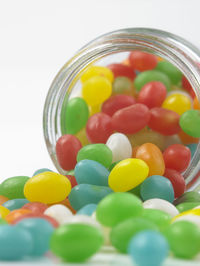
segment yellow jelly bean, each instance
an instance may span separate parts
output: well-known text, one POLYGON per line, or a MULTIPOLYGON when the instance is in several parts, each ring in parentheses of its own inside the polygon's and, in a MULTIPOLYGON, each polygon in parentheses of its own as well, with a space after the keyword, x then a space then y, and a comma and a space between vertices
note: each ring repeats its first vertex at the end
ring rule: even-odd
POLYGON ((190 110, 192 107, 191 101, 190 97, 185 94, 181 93, 174 93, 170 95, 169 95, 165 100, 162 105, 163 108, 171 110, 181 115, 188 110, 190 110))
POLYGON ((24 187, 24 194, 27 199, 32 202, 40 202, 48 204, 56 203, 61 201, 65 199, 67 197, 71 190, 71 184, 69 180, 64 176, 60 174, 52 172, 43 172, 30 178, 24 187))
POLYGON ((108 97, 109 98, 112 92, 112 85, 110 81, 106 78, 101 76, 95 76, 84 82, 84 83, 82 87, 82 95, 88 105, 93 106, 98 105, 105 101, 108 97))
POLYGON ((195 215, 200 216, 200 209, 194 209, 186 211, 185 211, 179 214, 174 217, 173 216, 172 222, 173 222, 178 218, 182 216, 188 215, 191 214, 195 215))
POLYGON ((75 136, 79 139, 82 145, 85 146, 89 144, 90 144, 90 143, 87 137, 85 128, 84 128, 78 132, 75 136))
POLYGON ((93 106, 90 106, 89 108, 90 116, 91 116, 99 112, 101 112, 101 105, 97 105, 93 106))
POLYGON ((83 83, 85 82, 92 77, 97 76, 102 76, 106 78, 111 82, 113 82, 114 76, 112 72, 109 68, 101 66, 92 66, 90 67, 85 71, 81 77, 82 84, 83 83))
POLYGON ((149 168, 148 166, 143 160, 130 158, 131 159, 126 159, 121 161, 117 164, 115 166, 110 173, 109 177, 108 178, 108 183, 111 189, 116 192, 125 192, 130 190, 134 188, 144 181, 147 177, 149 172, 149 168))
POLYGON ((10 212, 11 211, 3 206, 0 206, 0 218, 3 218, 4 219, 10 212))

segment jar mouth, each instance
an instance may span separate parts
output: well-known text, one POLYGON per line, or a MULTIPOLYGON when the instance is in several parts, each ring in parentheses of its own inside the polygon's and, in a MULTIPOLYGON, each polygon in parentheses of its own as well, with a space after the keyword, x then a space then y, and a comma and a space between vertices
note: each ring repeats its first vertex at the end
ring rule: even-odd
MULTIPOLYGON (((171 33, 155 29, 147 28, 128 28, 107 33, 93 40, 80 49, 61 69, 55 78, 51 85, 46 98, 43 114, 43 124, 44 136, 47 148, 53 162, 59 172, 65 175, 65 173, 60 167, 57 161, 55 149, 57 139, 62 135, 61 122, 61 117, 62 107, 66 104, 71 92, 78 81, 85 68, 103 58, 125 52, 129 52, 133 50, 140 50, 154 54, 165 59, 177 67, 186 77, 192 86, 199 101, 200 101, 200 69, 197 62, 200 62, 200 51, 190 43, 182 38, 171 33)), ((196 151, 187 170, 183 174, 184 178, 186 179, 187 189, 192 190, 198 185, 200 166, 200 144, 199 142, 196 151)))

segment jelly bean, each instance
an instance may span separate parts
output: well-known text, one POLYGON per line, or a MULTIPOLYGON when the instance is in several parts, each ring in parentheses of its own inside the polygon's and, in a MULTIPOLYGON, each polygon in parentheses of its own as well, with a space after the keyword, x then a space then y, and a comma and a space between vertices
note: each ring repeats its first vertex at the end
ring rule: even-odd
POLYGON ((87 205, 86 205, 80 209, 79 210, 77 213, 79 215, 86 215, 90 216, 96 211, 97 205, 95 204, 89 204, 87 205))
POLYGON ((81 143, 79 140, 79 139, 72 135, 67 135, 69 134, 61 136, 57 141, 56 146, 56 153, 57 159, 62 169, 66 170, 70 170, 74 168, 76 164, 76 159, 78 152, 82 147, 81 143))
POLYGON ((93 226, 82 224, 67 224, 61 226, 55 230, 51 238, 50 245, 51 250, 54 254, 62 259, 62 260, 72 262, 82 262, 86 260, 94 254, 99 250, 103 243, 103 237, 101 231, 93 226))
MULTIPOLYGON (((6 225, 2 225, 4 226, 0 226, 0 244, 1 242, 0 249, 0 260, 5 261, 15 261, 23 259, 25 256, 30 255, 31 252, 33 247, 33 242, 31 234, 25 229, 14 226, 6 225)), ((4 265, 6 264, 5 262, 4 265)))
POLYGON ((165 235, 169 243, 170 247, 171 250, 175 257, 177 257, 185 259, 191 259, 198 254, 199 250, 200 238, 200 229, 194 224, 190 222, 186 221, 179 221, 175 223, 174 223, 166 230, 165 235))
POLYGON ((182 75, 181 71, 169 62, 165 61, 162 61, 158 62, 158 63, 156 67, 157 70, 167 75, 169 78, 172 84, 177 85, 179 85, 180 84, 182 79, 182 75))
POLYGON ((190 110, 192 106, 191 105, 191 101, 189 97, 188 96, 181 93, 174 93, 170 95, 165 99, 165 100, 162 105, 162 107, 166 109, 171 110, 181 115, 188 110, 190 110))
POLYGON ((113 73, 115 78, 120 77, 126 77, 132 80, 136 77, 136 75, 133 69, 131 68, 133 67, 131 67, 123 64, 116 63, 108 65, 108 67, 113 73))
POLYGON ((188 191, 190 192, 186 192, 179 197, 179 198, 175 200, 174 204, 177 205, 181 203, 188 202, 200 202, 200 193, 199 193, 195 191, 188 191))
POLYGON ((109 68, 101 66, 90 66, 90 68, 89 66, 83 74, 82 74, 81 78, 81 82, 83 83, 88 80, 92 77, 97 76, 102 76, 106 78, 111 82, 113 82, 114 77, 112 72, 109 68))
POLYGON ((113 162, 109 167, 108 169, 111 173, 111 171, 117 163, 121 162, 119 161, 115 161, 117 162, 113 162))
POLYGON ((68 198, 65 199, 57 204, 61 204, 65 206, 69 209, 70 209, 73 214, 76 214, 76 210, 73 209, 70 203, 68 198))
POLYGON ((90 117, 95 114, 101 112, 101 105, 99 104, 100 105, 91 106, 89 107, 90 117))
POLYGON ((80 184, 73 188, 69 196, 69 200, 71 205, 75 210, 79 210, 80 209, 86 205, 93 203, 96 204, 102 199, 109 194, 113 192, 110 188, 106 187, 93 185, 87 184, 80 184))
MULTIPOLYGON (((89 79, 85 82, 84 83, 82 87, 82 94, 83 98, 87 103, 88 105, 93 106, 98 105, 102 103, 107 99, 109 98, 112 92, 112 85, 110 81, 106 78, 102 76, 95 76, 89 79)), ((79 108, 79 112, 81 112, 80 110, 79 108)), ((73 121, 76 122, 78 121, 73 121)))
POLYGON ((183 172, 188 166, 190 162, 191 158, 191 153, 189 148, 181 144, 175 144, 170 146, 164 151, 163 156, 165 163, 166 168, 174 169, 175 170, 179 172, 183 172))
POLYGON ((44 215, 50 216, 51 217, 55 219, 59 224, 63 224, 65 220, 69 218, 69 217, 73 215, 72 214, 71 210, 69 209, 65 206, 61 204, 57 204, 53 205, 48 208, 44 211, 44 215))
POLYGON ((65 220, 64 224, 75 224, 73 223, 80 224, 84 224, 88 225, 93 226, 101 230, 102 228, 98 221, 97 221, 91 217, 81 214, 83 215, 77 214, 69 217, 67 217, 69 218, 65 220))
POLYGON ((198 209, 193 209, 185 211, 181 213, 174 217, 173 216, 172 222, 173 222, 179 218, 185 216, 189 215, 193 215, 200 216, 200 209, 196 208, 198 209))
POLYGON ((142 200, 140 193, 141 184, 131 190, 127 191, 132 194, 133 194, 138 197, 138 198, 142 200))
POLYGON ((130 158, 132 154, 132 147, 130 142, 126 135, 119 133, 113 133, 108 139, 106 143, 106 144, 112 152, 113 162, 119 161, 125 159, 130 158))
POLYGON ((78 183, 79 184, 87 184, 103 186, 108 186, 108 179, 109 171, 104 166, 97 162, 92 160, 83 160, 78 163, 77 164, 75 168, 75 176, 78 183))
POLYGON ((10 211, 21 208, 22 207, 29 202, 28 200, 24 199, 12 199, 14 200, 9 200, 2 205, 3 206, 10 210, 10 211))
POLYGON ((63 200, 67 197, 71 190, 71 184, 69 180, 64 176, 56 173, 50 172, 46 172, 37 175, 29 179, 29 180, 25 185, 24 189, 24 193, 27 199, 32 202, 36 202, 35 201, 44 203, 48 204, 52 203, 56 203, 63 200))
POLYGON ((79 139, 83 147, 84 146, 89 144, 89 141, 87 137, 85 128, 84 128, 78 132, 75 136, 79 139))
POLYGON ((132 52, 131 52, 129 56, 129 61, 131 66, 135 69, 139 71, 143 71, 150 70, 155 68, 157 64, 157 57, 155 55, 145 52, 136 50, 132 52))
POLYGON ((66 177, 67 175, 74 176, 74 169, 69 171, 68 170, 66 177))
POLYGON ((31 212, 39 214, 43 214, 44 212, 48 207, 49 206, 43 203, 37 202, 31 202, 26 204, 22 207, 22 209, 26 209, 31 211, 31 212))
POLYGON ((106 167, 108 167, 111 165, 112 161, 112 151, 104 144, 91 144, 82 148, 78 153, 77 158, 77 162, 78 162, 85 159, 92 160, 96 161, 100 163, 106 167))
POLYGON ((75 134, 77 133, 85 126, 89 116, 89 110, 87 104, 85 100, 79 97, 77 97, 70 99, 67 103, 65 109, 64 108, 62 112, 64 123, 63 121, 64 127, 64 131, 63 133, 71 134, 75 134))
POLYGON ((196 143, 192 143, 187 145, 186 146, 190 149, 191 155, 191 157, 192 159, 195 153, 197 148, 197 144, 196 143))
POLYGON ((174 191, 175 198, 177 198, 181 196, 185 191, 186 187, 186 184, 184 179, 182 175, 177 171, 173 169, 166 168, 165 170, 164 177, 168 178, 172 184, 174 191))
POLYGON ((156 209, 144 209, 142 213, 142 217, 147 220, 149 220, 153 223, 158 227, 160 231, 162 231, 168 227, 170 225, 171 221, 171 215, 163 211, 156 209))
POLYGON ((78 184, 76 180, 75 176, 71 175, 66 175, 66 176, 70 182, 71 184, 71 186, 72 188, 78 184))
POLYGON ((200 110, 188 110, 183 114, 181 115, 180 120, 180 125, 183 131, 190 136, 197 138, 199 138, 200 136, 200 110))
POLYGON ((135 159, 131 158, 129 159, 125 159, 120 162, 114 167, 110 173, 108 180, 108 185, 109 183, 110 188, 116 192, 125 192, 130 190, 134 188, 144 181, 147 177, 148 176, 149 168, 147 164, 143 161, 139 159, 135 159))
POLYGON ((136 158, 136 154, 138 149, 139 149, 140 146, 135 146, 132 150, 132 158, 136 158))
POLYGON ((42 168, 37 170, 36 170, 33 175, 34 176, 41 173, 46 172, 51 172, 53 171, 47 168, 42 168))
POLYGON ((17 225, 17 227, 20 228, 25 229, 30 233, 32 237, 33 247, 30 254, 32 256, 41 256, 47 252, 49 250, 49 246, 50 238, 54 230, 53 226, 46 220, 45 219, 37 218, 30 218, 20 221, 17 225))
POLYGON ((174 192, 172 184, 168 179, 162 176, 156 175, 152 175, 154 176, 151 176, 142 183, 140 191, 142 197, 144 201, 155 198, 163 199, 172 203, 174 200, 174 192))
POLYGON ((150 110, 150 118, 148 124, 148 125, 151 129, 156 131, 164 135, 171 135, 176 134, 180 131, 179 120, 179 115, 176 113, 170 110, 165 109, 163 108, 155 107, 150 110))
POLYGON ((109 115, 102 113, 97 113, 90 117, 87 123, 86 130, 87 135, 88 139, 91 143, 106 143, 106 142, 108 138, 112 133, 113 131, 111 123, 111 118, 109 115))
POLYGON ((194 109, 199 110, 200 110, 200 104, 197 97, 195 97, 193 103, 193 105, 194 109))
POLYGON ((190 136, 187 134, 182 130, 178 133, 178 135, 181 140, 182 144, 186 144, 197 143, 199 142, 199 138, 195 138, 191 136, 190 136))
POLYGON ((6 218, 7 216, 10 212, 10 210, 3 206, 0 206, 0 218, 6 218))
POLYGON ((31 210, 25 209, 20 208, 22 209, 17 209, 10 212, 5 216, 6 221, 11 224, 13 224, 14 221, 20 217, 26 214, 32 213, 31 212, 31 210))
POLYGON ((122 109, 115 112, 113 116, 111 122, 114 130, 126 134, 132 134, 137 132, 144 128, 148 123, 150 118, 150 114, 149 109, 145 105, 141 104, 138 103, 122 109))
POLYGON ((169 251, 169 246, 167 241, 165 237, 158 232, 148 230, 139 233, 131 239, 128 248, 128 252, 131 257, 132 257, 133 261, 137 263, 138 266, 160 266, 165 259, 167 258, 169 251))
POLYGON ((194 208, 198 206, 200 202, 183 202, 185 203, 181 203, 176 206, 176 207, 179 211, 181 213, 194 208))
POLYGON ((117 111, 124 108, 132 105, 136 103, 136 100, 131 96, 125 95, 121 95, 121 94, 119 95, 111 96, 108 100, 103 103, 102 108, 102 112, 110 116, 111 116, 117 111))
POLYGON ((151 143, 145 143, 138 148, 136 154, 136 158, 139 159, 143 160, 148 165, 149 169, 149 176, 156 175, 163 175, 165 170, 165 165, 162 153, 159 148, 155 145, 151 143))
POLYGON ((140 91, 137 99, 139 104, 140 103, 144 104, 148 107, 151 108, 156 107, 160 107, 165 99, 167 93, 165 85, 161 82, 157 81, 153 81, 144 85, 140 91))
POLYGON ((3 196, 0 195, 0 205, 1 205, 10 199, 6 198, 8 197, 3 196))
POLYGON ((2 182, 1 186, 3 194, 2 195, 9 198, 10 199, 25 198, 24 193, 24 187, 25 183, 29 180, 29 177, 25 176, 15 176, 17 177, 13 177, 9 178, 2 182))
POLYGON ((193 215, 187 214, 189 215, 185 215, 178 218, 174 221, 172 222, 175 223, 179 221, 187 221, 192 223, 196 225, 200 230, 200 216, 193 215))
POLYGON ((157 199, 156 198, 148 200, 143 203, 143 207, 146 209, 157 209, 163 211, 167 213, 172 217, 173 217, 179 214, 179 212, 173 204, 172 204, 168 201, 161 199, 157 199))
POLYGON ((118 76, 120 77, 116 77, 113 83, 113 84, 112 88, 113 92, 114 95, 118 94, 122 94, 133 95, 134 93, 131 79, 127 77, 123 76, 118 76))
POLYGON ((170 136, 165 136, 164 139, 165 137, 165 142, 162 150, 164 150, 170 146, 174 144, 182 144, 182 143, 179 136, 177 135, 172 135, 170 136))
POLYGON ((194 99, 195 95, 195 91, 194 93, 193 89, 191 85, 185 76, 182 76, 182 86, 185 90, 189 92, 192 98, 193 97, 194 99))
POLYGON ((97 207, 96 212, 96 217, 99 222, 105 226, 112 227, 129 218, 137 216, 142 212, 142 204, 141 200, 132 194, 130 193, 126 193, 116 192, 118 193, 114 193, 110 194, 100 201, 100 202, 97 207))
POLYGON ((145 71, 138 74, 134 81, 134 86, 138 92, 139 91, 140 91, 144 85, 148 83, 153 81, 157 81, 162 82, 165 86, 167 90, 170 90, 170 86, 171 84, 170 80, 167 75, 157 70, 147 70, 149 71, 145 71))
POLYGON ((7 224, 6 220, 2 219, 1 217, 0 220, 0 226, 3 225, 7 224))
POLYGON ((112 245, 118 250, 122 253, 127 253, 128 244, 132 238, 133 237, 138 233, 145 230, 155 230, 156 232, 157 228, 156 225, 149 221, 143 218, 139 217, 135 217, 133 218, 129 218, 118 224, 114 227, 113 228, 110 235, 112 245))

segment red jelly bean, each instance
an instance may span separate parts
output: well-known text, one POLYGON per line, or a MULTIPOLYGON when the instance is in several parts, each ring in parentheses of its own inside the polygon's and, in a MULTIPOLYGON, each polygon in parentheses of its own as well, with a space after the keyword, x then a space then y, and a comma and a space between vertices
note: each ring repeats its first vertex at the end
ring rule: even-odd
POLYGON ((130 53, 129 58, 130 65, 135 69, 139 71, 143 71, 150 70, 155 68, 157 64, 157 57, 155 55, 140 51, 134 51, 130 53))
POLYGON ((132 81, 136 76, 136 74, 132 68, 133 67, 131 67, 127 65, 116 63, 115 64, 111 64, 107 66, 113 73, 115 78, 120 76, 124 76, 130 78, 132 81))
POLYGON ((68 178, 71 183, 72 188, 77 185, 77 182, 75 176, 70 175, 66 175, 67 179, 68 178))
POLYGON ((53 218, 47 215, 41 214, 31 213, 27 213, 29 214, 22 215, 18 218, 12 222, 12 224, 16 224, 22 220, 28 218, 40 218, 44 219, 48 221, 52 224, 52 226, 56 228, 57 227, 59 226, 59 223, 53 218))
POLYGON ((103 103, 102 108, 102 112, 107 114, 107 115, 111 116, 117 111, 123 108, 127 107, 136 103, 136 101, 132 96, 124 95, 116 95, 111 97, 103 103))
POLYGON ((163 156, 165 163, 166 168, 174 169, 175 170, 179 172, 183 172, 188 166, 190 162, 191 158, 191 153, 189 148, 181 144, 175 144, 171 145, 164 151, 163 156))
POLYGON ((90 117, 87 123, 86 128, 86 133, 88 138, 91 143, 106 143, 107 140, 112 133, 113 131, 111 123, 111 117, 106 114, 102 113, 97 113, 90 117))
POLYGON ((170 135, 177 134, 181 129, 179 125, 179 119, 180 117, 176 112, 159 107, 155 107, 150 110, 150 119, 148 125, 151 129, 160 133, 164 135, 170 135))
POLYGON ((194 91, 190 83, 184 75, 182 78, 182 87, 189 92, 192 98, 194 98, 196 96, 194 91))
POLYGON ((166 88, 164 84, 158 81, 153 81, 144 85, 140 91, 138 97, 138 103, 140 103, 144 104, 150 108, 156 107, 160 107, 165 99, 166 97, 167 92, 166 88))
POLYGON ((78 138, 72 135, 67 134, 62 136, 58 139, 58 140, 56 144, 56 153, 58 161, 63 170, 73 170, 77 162, 76 159, 78 151, 82 148, 82 145, 78 138))
POLYGON ((148 123, 150 116, 149 108, 142 104, 135 104, 128 107, 122 109, 118 111, 112 116, 112 120, 111 120, 114 131, 115 130, 122 133, 129 134, 133 134, 139 131, 145 127, 148 123))
POLYGON ((34 213, 41 214, 45 213, 44 212, 48 207, 49 206, 45 204, 40 202, 31 202, 26 204, 21 208, 23 209, 27 209, 33 212, 34 213))
POLYGON ((173 169, 166 168, 165 170, 164 177, 168 178, 171 182, 174 190, 175 198, 179 197, 180 196, 185 192, 186 186, 185 181, 182 175, 177 171, 173 169))

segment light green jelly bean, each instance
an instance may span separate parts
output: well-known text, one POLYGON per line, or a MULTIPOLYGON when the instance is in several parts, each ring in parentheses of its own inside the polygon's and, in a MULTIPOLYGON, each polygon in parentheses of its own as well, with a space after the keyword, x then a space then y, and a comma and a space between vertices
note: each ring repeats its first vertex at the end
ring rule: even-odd
POLYGON ((189 110, 187 111, 181 115, 180 120, 179 122, 180 126, 184 132, 190 136, 198 138, 200 138, 200 111, 198 110, 189 110))
POLYGON ((176 206, 176 207, 179 211, 181 213, 185 211, 190 210, 200 205, 200 201, 198 202, 188 202, 182 203, 176 206))
POLYGON ((147 83, 153 81, 159 81, 163 83, 168 91, 170 90, 171 83, 169 77, 165 74, 157 70, 147 70, 149 71, 145 71, 138 74, 134 81, 134 86, 138 92, 139 91, 140 91, 143 86, 147 83))
POLYGON ((112 90, 113 88, 113 92, 118 93, 120 93, 118 94, 125 92, 123 91, 131 90, 132 85, 130 79, 126 77, 117 77, 116 79, 115 77, 115 81, 114 79, 112 90))
POLYGON ((157 63, 156 70, 160 70, 159 71, 166 74, 170 80, 173 85, 179 85, 181 81, 182 77, 182 74, 180 70, 178 69, 173 65, 169 62, 165 61, 161 61, 157 63))
POLYGON ((93 160, 98 162, 108 168, 111 165, 112 161, 112 151, 104 144, 90 144, 83 147, 83 148, 79 150, 77 157, 77 162, 78 162, 85 159, 93 160))
POLYGON ((3 225, 8 224, 4 219, 0 218, 0 226, 3 225))

